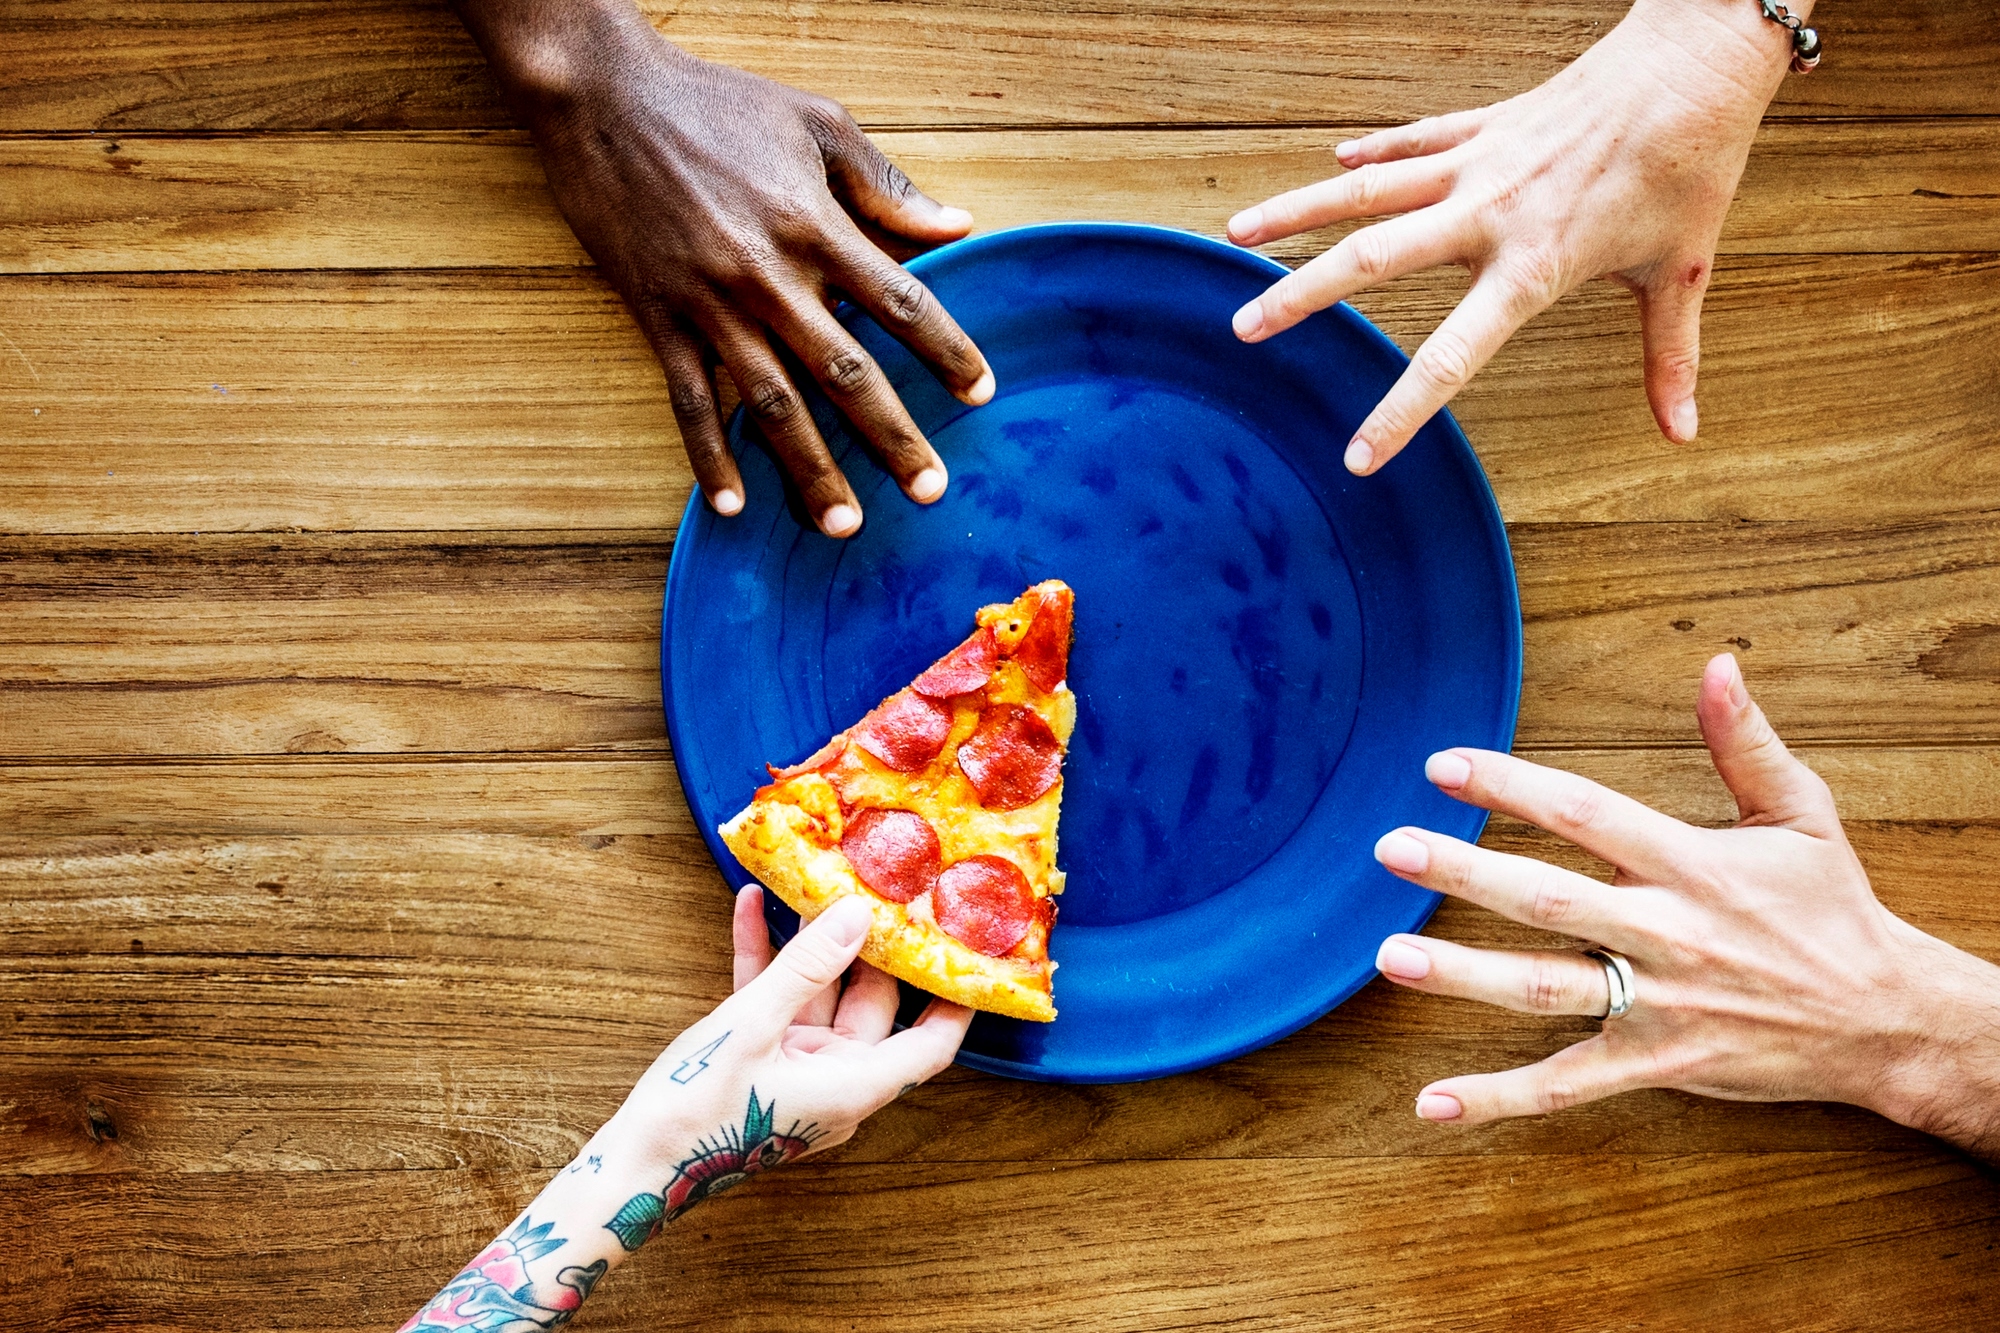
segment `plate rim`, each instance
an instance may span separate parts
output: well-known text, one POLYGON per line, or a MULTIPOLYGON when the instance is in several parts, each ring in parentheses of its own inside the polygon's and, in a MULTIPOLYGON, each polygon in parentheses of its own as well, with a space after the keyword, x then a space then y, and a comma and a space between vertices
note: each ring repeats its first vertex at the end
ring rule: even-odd
MULTIPOLYGON (((1125 238, 1227 261, 1276 279, 1292 271, 1271 257, 1202 234, 1156 224, 1098 220, 1075 220, 1027 224, 973 235, 914 257, 903 266, 920 279, 926 270, 997 245, 1034 237, 1102 237, 1125 238)), ((1116 1074, 1055 1070, 961 1049, 953 1062, 985 1072, 1028 1081, 1097 1086, 1148 1081, 1221 1065, 1276 1044, 1322 1018, 1358 993, 1380 974, 1370 966, 1353 984, 1301 1017, 1244 1042, 1233 1042, 1172 1063, 1154 1063, 1116 1074)), ((1517 571, 1505 523, 1491 479, 1472 444, 1447 405, 1432 418, 1459 447, 1477 485, 1484 531, 1504 572, 1507 662, 1499 732, 1508 753, 1516 740, 1524 670, 1524 632, 1517 571)), ((683 729, 672 707, 672 609, 692 563, 685 538, 701 515, 704 502, 698 486, 692 490, 677 526, 662 595, 660 658, 663 710, 676 780, 691 817, 695 814, 681 762, 683 729)), ((1335 319, 1407 367, 1410 357, 1383 331, 1344 300, 1308 319, 1335 319)), ((725 885, 734 881, 728 867, 735 863, 718 831, 694 822, 725 885)), ((1419 933, 1441 904, 1444 895, 1428 891, 1409 925, 1398 933, 1419 933)), ((739 405, 726 432, 731 439, 740 437, 746 412, 739 405)), ((1470 842, 1482 835, 1491 813, 1481 809, 1472 824, 1470 842)), ((744 884, 757 882, 745 872, 744 884)))

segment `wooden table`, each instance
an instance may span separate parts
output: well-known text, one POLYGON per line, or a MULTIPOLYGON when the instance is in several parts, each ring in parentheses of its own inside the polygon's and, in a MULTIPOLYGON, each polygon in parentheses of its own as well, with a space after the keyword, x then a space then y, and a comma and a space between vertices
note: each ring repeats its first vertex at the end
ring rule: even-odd
MULTIPOLYGON (((653 359, 566 230, 466 37, 435 3, 15 0, 0 8, 0 1056, 0 1306, 17 1329, 378 1329, 401 1321, 568 1158, 667 1039, 724 993, 727 900, 679 795, 660 717, 656 652, 662 574, 690 483, 653 359)), ((1885 901, 1930 931, 2000 956, 2000 48, 1989 7, 1946 0, 1857 0, 1825 7, 1826 67, 1780 92, 1730 217, 1705 322, 1701 442, 1667 446, 1649 422, 1630 298, 1598 283, 1533 323, 1455 404, 1510 520, 1527 626, 1520 752, 1600 777, 1690 819, 1728 819, 1690 711, 1701 662, 1733 646, 1779 727, 1832 783, 1885 901)), ((1536 1059, 1588 1030, 1376 986, 1304 1032, 1235 1064, 1144 1086, 1059 1089, 954 1071, 877 1117, 850 1146, 710 1206, 610 1281, 581 1324, 595 1328, 1920 1328, 1980 1326, 2000 1305, 2000 1186, 1966 1159, 1862 1112, 1816 1105, 1736 1106, 1653 1092, 1481 1132, 1438 1130, 1409 1112, 1425 1079, 1536 1059)), ((1618 6, 1577 0, 1429 9, 1400 2, 690 0, 653 17, 689 48, 842 98, 922 184, 995 226, 1056 217, 1127 217, 1215 232, 1235 206, 1335 170, 1330 146, 1352 130, 1475 104, 1534 86, 1605 30, 1618 6)), ((1409 347, 1449 308, 1463 277, 1433 273, 1362 297, 1361 307, 1409 347)), ((1467 942, 1526 938, 1483 914, 1447 905, 1433 929, 1467 942)), ((1545 835, 1496 822, 1490 844, 1586 864, 1545 835)))

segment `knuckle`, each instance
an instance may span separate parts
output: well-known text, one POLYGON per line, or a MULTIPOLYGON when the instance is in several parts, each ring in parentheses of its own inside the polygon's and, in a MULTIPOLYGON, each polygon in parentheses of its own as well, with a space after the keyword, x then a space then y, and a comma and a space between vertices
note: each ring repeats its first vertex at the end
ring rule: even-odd
POLYGON ((1698 375, 1700 357, 1698 348, 1691 345, 1660 352, 1653 358, 1653 368, 1656 374, 1667 376, 1677 381, 1690 380, 1698 375))
POLYGON ((1563 1079, 1552 1079, 1544 1082, 1537 1088, 1533 1101, 1538 1114, 1548 1114, 1566 1110, 1578 1104, 1582 1099, 1581 1089, 1573 1082, 1563 1079))
POLYGON ((866 355, 856 348, 848 348, 837 352, 827 360, 823 368, 823 377, 829 387, 843 393, 851 393, 861 388, 869 379, 870 362, 866 355))
POLYGON ((1561 256, 1548 245, 1531 245, 1523 248, 1513 255, 1509 264, 1509 271, 1515 283, 1537 301, 1552 302, 1562 289, 1565 269, 1561 256))
POLYGON ((880 300, 884 312, 896 323, 907 326, 917 323, 925 313, 927 292, 922 283, 908 273, 900 273, 884 283, 880 292, 880 300))
POLYGON ((791 955, 790 964, 793 973, 802 980, 816 987, 830 986, 839 979, 846 966, 837 948, 827 939, 821 936, 802 932, 785 951, 791 955))
POLYGON ((881 162, 879 188, 893 200, 900 202, 907 199, 914 193, 915 187, 908 175, 896 164, 885 157, 881 162))
POLYGON ((1535 924, 1552 929, 1559 929, 1575 918, 1578 906, 1577 894, 1561 873, 1549 867, 1544 867, 1536 876, 1530 888, 1529 901, 1529 916, 1535 924))
POLYGON ((766 376, 753 382, 744 396, 753 414, 762 422, 773 425, 784 424, 794 419, 802 410, 802 402, 796 390, 779 376, 766 376))
POLYGON ((1566 834, 1589 829, 1600 820, 1604 812, 1601 792, 1591 784, 1581 782, 1565 783, 1557 794, 1552 813, 1555 832, 1566 834))
POLYGON ((1420 349, 1414 364, 1419 373, 1430 386, 1440 390, 1456 389, 1469 381, 1473 374, 1473 351, 1466 339, 1453 330, 1440 327, 1420 349))
POLYGON ((1372 213, 1378 208, 1384 195, 1386 186, 1385 171, 1381 165, 1371 163, 1362 166, 1351 173, 1347 178, 1350 202, 1363 213, 1372 213))
POLYGON ((676 420, 685 428, 705 425, 715 420, 717 411, 715 397, 701 376, 689 376, 671 381, 669 385, 670 404, 676 420))
POLYGON ((1299 280, 1294 276, 1288 276, 1277 283, 1267 292, 1265 300, 1280 320, 1296 322, 1310 313, 1306 306, 1299 280))
POLYGON ((1388 239, 1376 228, 1368 228, 1353 233, 1341 243, 1348 248, 1348 260, 1356 275, 1370 283, 1385 278, 1392 269, 1393 255, 1388 239))
POLYGON ((1538 958, 1531 963, 1524 999, 1529 1011, 1539 1013, 1556 1013, 1563 1011, 1570 989, 1567 980, 1567 970, 1561 967, 1552 959, 1538 958))

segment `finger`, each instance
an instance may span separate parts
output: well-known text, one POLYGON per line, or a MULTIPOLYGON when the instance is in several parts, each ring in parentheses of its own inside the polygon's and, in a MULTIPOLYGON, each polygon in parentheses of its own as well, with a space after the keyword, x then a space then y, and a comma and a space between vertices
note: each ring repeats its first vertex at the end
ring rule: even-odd
POLYGON ((1356 475, 1370 475, 1399 453, 1417 433, 1476 374, 1527 319, 1549 303, 1494 271, 1479 278, 1462 301, 1416 351, 1410 364, 1356 432, 1345 451, 1344 464, 1356 475))
POLYGON ((1781 825, 1822 836, 1837 836, 1841 827, 1830 790, 1821 777, 1790 753, 1748 693, 1736 658, 1725 652, 1707 663, 1696 707, 1701 730, 1719 775, 1736 799, 1742 822, 1781 825))
POLYGON ((1228 239, 1239 245, 1254 246, 1347 219, 1408 212, 1438 202, 1450 192, 1456 174, 1451 163, 1441 158, 1426 158, 1406 163, 1370 164, 1337 177, 1285 193, 1233 215, 1227 226, 1228 239))
POLYGON ((879 366, 823 306, 815 302, 808 307, 789 307, 775 323, 775 330, 811 370, 832 401, 874 446, 886 467, 911 499, 927 504, 941 497, 948 481, 944 463, 912 419, 879 366))
POLYGON ((892 1031, 901 993, 895 978, 863 961, 854 965, 832 1021, 832 1029, 840 1035, 871 1044, 881 1041, 892 1031))
POLYGON ((760 886, 752 884, 745 887, 735 898, 732 925, 733 949, 733 991, 739 991, 763 972, 770 962, 772 954, 768 927, 763 912, 763 892, 760 886))
POLYGON ((808 511, 825 535, 844 538, 859 530, 862 519, 860 503, 821 438, 805 402, 762 334, 732 312, 717 312, 708 331, 729 372, 744 405, 798 487, 808 511))
POLYGON ((1587 779, 1492 751, 1458 748, 1432 755, 1426 765, 1426 776, 1448 794, 1467 803, 1522 819, 1563 837, 1622 870, 1654 882, 1673 882, 1683 868, 1683 852, 1695 831, 1687 825, 1587 779))
POLYGON ((1696 439, 1698 420, 1695 391, 1699 362, 1700 315, 1711 266, 1704 260, 1680 268, 1672 275, 1637 289, 1644 355, 1645 380, 1649 402, 1659 428, 1666 437, 1680 444, 1696 439))
POLYGON ((1394 983, 1420 991, 1476 1001, 1526 1013, 1603 1016, 1610 1007, 1610 988, 1602 963, 1573 951, 1498 951, 1474 949, 1441 940, 1399 934, 1386 939, 1378 951, 1377 968, 1394 983))
POLYGON ((1245 342, 1260 342, 1299 323, 1313 312, 1329 307, 1363 289, 1399 276, 1469 256, 1476 241, 1469 226, 1461 219, 1431 209, 1381 222, 1349 234, 1332 248, 1285 277, 1236 312, 1231 321, 1236 335, 1245 342))
POLYGON ((974 1014, 969 1008, 934 998, 914 1025, 891 1036, 872 1048, 867 1067, 880 1106, 936 1075, 953 1062, 974 1014))
POLYGON ((793 1023, 808 1006, 836 985, 861 948, 874 917, 867 903, 854 896, 838 900, 802 929, 774 958, 769 966, 726 1003, 746 1011, 747 1021, 759 1024, 775 1037, 793 1023))
POLYGON ((1379 163, 1443 152, 1459 145, 1476 135, 1497 108, 1489 106, 1419 120, 1406 125, 1375 132, 1358 139, 1339 143, 1335 149, 1336 158, 1345 167, 1352 169, 1368 163, 1379 163))
POLYGON ((738 467, 729 450, 698 333, 678 319, 654 307, 635 307, 641 326, 662 365, 669 391, 671 404, 690 465, 701 492, 716 512, 727 517, 743 510, 745 491, 738 467))
POLYGON ((1470 1126, 1507 1118, 1544 1115, 1632 1089, 1650 1086, 1649 1067, 1643 1057, 1634 1052, 1614 1052, 1605 1036, 1600 1034, 1565 1048, 1537 1064, 1499 1073, 1459 1076, 1428 1085, 1417 1097, 1418 1118, 1470 1126))
POLYGON ((1496 852, 1425 830, 1407 827, 1387 833, 1376 843, 1375 858, 1398 877, 1486 908, 1521 923, 1582 938, 1625 951, 1642 951, 1655 935, 1638 924, 1640 911, 1653 904, 1642 889, 1614 889, 1585 876, 1527 857, 1496 852))
POLYGON ((856 232, 830 239, 831 280, 884 329, 911 351, 961 401, 976 407, 991 400, 997 380, 982 353, 926 286, 856 232))
POLYGON ((836 197, 851 211, 892 232, 934 244, 960 239, 970 231, 974 221, 969 211, 939 203, 917 188, 903 171, 880 152, 843 106, 827 98, 816 101, 815 129, 821 148, 830 186, 836 197))

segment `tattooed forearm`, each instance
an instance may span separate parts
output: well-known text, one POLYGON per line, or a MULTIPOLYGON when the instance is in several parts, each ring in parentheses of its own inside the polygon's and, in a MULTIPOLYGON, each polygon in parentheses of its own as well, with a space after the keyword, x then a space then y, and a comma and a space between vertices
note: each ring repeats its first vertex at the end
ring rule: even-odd
POLYGON ((822 1135, 816 1123, 802 1125, 796 1120, 784 1131, 774 1130, 775 1101, 761 1104, 753 1086, 742 1126, 723 1126, 713 1137, 701 1139, 692 1153, 677 1164, 664 1192, 635 1194, 606 1225, 626 1251, 635 1251, 663 1227, 706 1199, 724 1191, 765 1170, 804 1155, 822 1135))
POLYGON ((568 1244, 565 1238, 551 1236, 553 1222, 536 1225, 527 1213, 465 1268, 403 1326, 399 1333, 441 1333, 446 1330, 475 1330, 479 1333, 540 1333, 567 1325, 609 1266, 602 1258, 586 1266, 564 1266, 554 1277, 554 1290, 538 1292, 528 1266, 568 1244))

